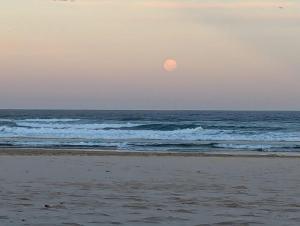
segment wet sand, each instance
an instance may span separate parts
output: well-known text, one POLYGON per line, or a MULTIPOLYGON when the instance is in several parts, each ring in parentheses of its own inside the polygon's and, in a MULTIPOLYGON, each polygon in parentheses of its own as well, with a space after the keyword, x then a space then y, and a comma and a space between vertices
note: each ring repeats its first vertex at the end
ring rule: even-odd
POLYGON ((159 156, 163 157, 167 156, 194 157, 245 157, 258 158, 263 157, 274 158, 272 157, 281 158, 300 158, 300 152, 271 152, 251 151, 237 150, 233 151, 229 149, 227 150, 223 148, 221 152, 217 149, 209 149, 208 151, 194 152, 189 151, 185 152, 169 152, 132 151, 107 150, 87 149, 67 149, 59 148, 61 149, 47 148, 20 148, 0 147, 0 155, 19 156, 141 156, 145 157, 150 156, 159 156))
POLYGON ((90 155, 65 153, 64 155, 42 154, 31 152, 22 155, 17 151, 7 153, 2 149, 0 159, 0 225, 8 226, 28 225, 32 226, 85 225, 222 225, 300 225, 300 163, 299 158, 256 157, 238 156, 176 156, 144 155, 140 154, 115 156, 108 154, 90 155))

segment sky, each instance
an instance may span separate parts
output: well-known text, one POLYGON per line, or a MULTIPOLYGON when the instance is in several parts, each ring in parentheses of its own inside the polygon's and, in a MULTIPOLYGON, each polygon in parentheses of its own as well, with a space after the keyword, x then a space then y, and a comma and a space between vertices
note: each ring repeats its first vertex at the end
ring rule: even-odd
POLYGON ((10 0, 0 2, 0 109, 171 109, 182 110, 186 109, 239 110, 300 110, 300 2, 296 0, 77 0, 70 1, 47 0, 10 0), (166 59, 174 59, 177 63, 177 69, 167 72, 163 66, 166 59))

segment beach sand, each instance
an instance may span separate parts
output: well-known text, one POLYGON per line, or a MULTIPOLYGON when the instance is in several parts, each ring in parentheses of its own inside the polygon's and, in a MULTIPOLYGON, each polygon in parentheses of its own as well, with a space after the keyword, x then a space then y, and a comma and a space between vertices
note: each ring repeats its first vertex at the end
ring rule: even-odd
POLYGON ((300 159, 292 157, 256 156, 251 157, 247 156, 184 155, 180 156, 169 155, 134 153, 129 155, 119 152, 104 152, 86 155, 83 153, 71 151, 55 151, 8 149, 0 149, 0 226, 9 226, 28 225, 32 226, 81 225, 208 225, 300 225, 300 159))

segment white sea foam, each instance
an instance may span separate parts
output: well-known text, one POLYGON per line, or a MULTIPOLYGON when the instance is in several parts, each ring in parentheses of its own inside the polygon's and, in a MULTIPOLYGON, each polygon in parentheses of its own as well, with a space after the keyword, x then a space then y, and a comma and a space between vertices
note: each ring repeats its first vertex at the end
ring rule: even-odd
MULTIPOLYGON (((208 129, 203 129, 199 127, 192 129, 184 129, 169 131, 147 130, 131 130, 117 129, 121 127, 130 127, 138 125, 136 124, 73 124, 55 124, 45 125, 39 124, 39 127, 34 127, 36 124, 29 124, 34 128, 22 127, 16 127, 0 126, 0 137, 26 137, 49 138, 73 138, 96 139, 134 139, 179 140, 209 140, 231 141, 235 140, 254 141, 300 141, 300 132, 258 132, 250 134, 239 131, 228 130, 208 129), (102 129, 108 127, 115 129, 106 130, 102 129)), ((22 124, 22 126, 30 126, 27 124, 22 124)))
POLYGON ((117 147, 119 148, 126 147, 126 143, 124 142, 120 143, 116 142, 105 142, 107 143, 102 142, 98 142, 92 141, 94 142, 86 141, 81 141, 69 142, 58 140, 43 140, 39 141, 37 140, 35 141, 16 141, 15 140, 14 145, 19 146, 32 146, 30 147, 39 146, 69 146, 67 145, 75 146, 79 146, 77 147, 84 146, 88 146, 92 147, 95 146, 108 147, 106 148, 113 147, 117 147))
POLYGON ((41 122, 27 121, 16 121, 17 125, 23 127, 29 127, 33 129, 35 128, 38 129, 60 129, 79 130, 77 129, 86 130, 96 130, 108 128, 115 128, 128 127, 132 127, 140 125, 141 124, 125 123, 92 123, 88 124, 72 123, 48 123, 50 122, 45 123, 46 121, 42 123, 41 122))
POLYGON ((69 122, 78 121, 81 119, 75 119, 65 118, 61 118, 57 119, 59 118, 43 119, 37 118, 35 119, 28 119, 18 120, 16 121, 23 122, 50 122, 48 123, 55 122, 69 122))
POLYGON ((15 120, 11 119, 4 119, 0 118, 0 122, 13 122, 15 120))
POLYGON ((225 143, 227 144, 216 144, 213 146, 220 148, 238 149, 260 149, 264 150, 269 149, 275 146, 271 145, 265 144, 231 144, 225 143))

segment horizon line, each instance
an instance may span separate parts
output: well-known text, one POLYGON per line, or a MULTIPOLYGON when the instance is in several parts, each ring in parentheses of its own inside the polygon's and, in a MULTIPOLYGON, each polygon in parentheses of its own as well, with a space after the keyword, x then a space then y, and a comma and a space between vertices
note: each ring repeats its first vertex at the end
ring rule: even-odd
POLYGON ((291 110, 261 109, 252 110, 250 109, 94 109, 90 108, 84 109, 71 108, 67 109, 59 108, 0 108, 0 111, 214 111, 225 112, 223 111, 232 112, 300 112, 300 110, 291 110))

